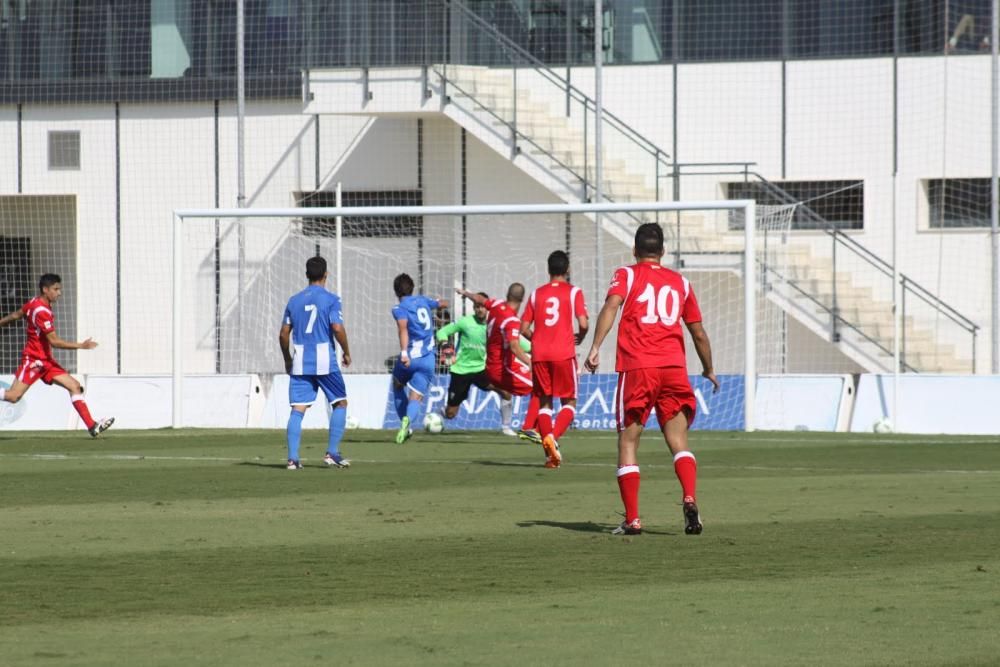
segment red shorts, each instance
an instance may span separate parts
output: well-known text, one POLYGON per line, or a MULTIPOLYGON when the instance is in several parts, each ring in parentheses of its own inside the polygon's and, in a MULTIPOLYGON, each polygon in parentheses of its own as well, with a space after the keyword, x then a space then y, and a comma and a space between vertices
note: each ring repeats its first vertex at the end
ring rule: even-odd
POLYGON ((26 385, 30 386, 40 378, 45 384, 51 385, 54 379, 59 376, 67 374, 67 371, 53 360, 49 359, 35 359, 28 357, 22 357, 21 362, 15 375, 16 379, 21 381, 26 385))
POLYGON ((488 379, 493 386, 497 388, 518 396, 523 396, 531 394, 532 390, 532 385, 530 371, 524 372, 520 370, 513 371, 505 367, 501 369, 487 367, 486 371, 488 379))
POLYGON ((532 362, 533 386, 532 391, 534 395, 541 397, 550 397, 568 399, 576 399, 578 391, 578 382, 577 361, 575 357, 560 361, 536 361, 532 362))
POLYGON ((645 424, 654 408, 661 428, 682 411, 686 414, 689 426, 693 424, 696 407, 696 400, 690 384, 686 368, 678 367, 662 367, 660 368, 647 368, 620 372, 616 391, 616 420, 619 433, 633 423, 645 424))

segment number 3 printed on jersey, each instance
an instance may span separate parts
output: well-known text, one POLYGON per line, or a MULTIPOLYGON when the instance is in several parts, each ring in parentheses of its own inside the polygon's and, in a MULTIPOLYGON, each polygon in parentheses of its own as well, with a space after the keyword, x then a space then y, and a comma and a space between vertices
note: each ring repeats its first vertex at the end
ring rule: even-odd
POLYGON ((545 313, 549 316, 544 321, 545 326, 553 326, 559 321, 559 301, 557 297, 549 297, 546 301, 545 313))
POLYGON ((657 291, 652 284, 647 284, 641 295, 637 299, 637 303, 646 303, 646 313, 639 321, 644 324, 654 324, 659 322, 666 326, 671 326, 677 322, 680 308, 680 298, 678 292, 669 286, 663 286, 657 291))

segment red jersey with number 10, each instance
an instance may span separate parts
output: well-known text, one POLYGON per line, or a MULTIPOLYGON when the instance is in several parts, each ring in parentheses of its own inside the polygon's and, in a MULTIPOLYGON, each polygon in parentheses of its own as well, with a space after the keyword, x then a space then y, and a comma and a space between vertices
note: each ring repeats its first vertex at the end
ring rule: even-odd
POLYGON ((687 367, 682 323, 700 322, 702 317, 696 298, 688 280, 679 273, 653 262, 640 262, 616 270, 608 291, 608 296, 617 295, 624 299, 618 333, 616 371, 621 372, 644 368, 687 367))
POLYGON ((35 297, 25 304, 22 308, 25 318, 26 342, 21 355, 34 359, 52 359, 51 346, 47 336, 55 331, 54 318, 50 305, 40 297, 35 297))
POLYGON ((564 281, 552 281, 535 289, 530 295, 522 317, 524 323, 535 322, 531 339, 533 361, 564 361, 576 357, 574 323, 578 317, 586 316, 587 313, 582 290, 564 281))

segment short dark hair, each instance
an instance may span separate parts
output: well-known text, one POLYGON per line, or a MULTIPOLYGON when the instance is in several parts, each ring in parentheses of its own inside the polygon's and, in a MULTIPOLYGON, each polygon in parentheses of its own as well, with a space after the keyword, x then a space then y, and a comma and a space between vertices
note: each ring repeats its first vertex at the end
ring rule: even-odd
POLYGON ((477 295, 482 297, 483 299, 487 300, 489 299, 489 295, 487 293, 483 292, 478 292, 477 295))
POLYGON ((556 250, 549 255, 547 260, 548 268, 548 272, 550 276, 563 276, 568 274, 569 268, 569 255, 564 251, 560 250, 556 250))
POLYGON ((40 276, 39 283, 38 282, 39 291, 41 291, 45 288, 62 282, 61 277, 57 274, 51 273, 47 273, 40 276))
POLYGON ((525 293, 525 288, 523 284, 515 282, 510 285, 507 292, 506 299, 509 302, 514 302, 519 303, 523 301, 525 293))
POLYGON ((393 287, 395 293, 397 297, 402 297, 412 295, 414 288, 414 280, 406 273, 401 273, 394 278, 393 287))
POLYGON ((327 264, 325 259, 319 255, 308 259, 306 263, 306 277, 311 282, 317 282, 322 280, 327 273, 327 264))
POLYGON ((658 257, 663 254, 664 248, 664 240, 663 231, 659 224, 650 222, 640 225, 635 233, 634 242, 636 252, 639 257, 658 257))

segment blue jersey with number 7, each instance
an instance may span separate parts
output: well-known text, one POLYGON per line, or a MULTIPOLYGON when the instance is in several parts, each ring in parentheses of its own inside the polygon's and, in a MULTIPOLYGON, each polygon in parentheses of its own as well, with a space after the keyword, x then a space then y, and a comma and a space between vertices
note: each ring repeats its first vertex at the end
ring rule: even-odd
POLYGON ((407 353, 410 359, 416 359, 432 353, 435 346, 433 315, 439 304, 437 300, 421 295, 412 295, 401 298, 400 303, 391 309, 394 320, 407 320, 407 327, 409 338, 407 353))
POLYGON ((311 285, 290 298, 284 312, 283 323, 292 327, 291 337, 293 360, 291 375, 326 375, 339 371, 334 345, 330 328, 332 324, 343 324, 341 301, 339 297, 318 285, 311 285))

